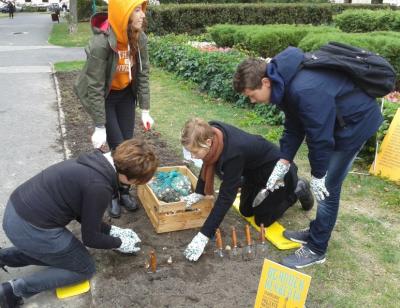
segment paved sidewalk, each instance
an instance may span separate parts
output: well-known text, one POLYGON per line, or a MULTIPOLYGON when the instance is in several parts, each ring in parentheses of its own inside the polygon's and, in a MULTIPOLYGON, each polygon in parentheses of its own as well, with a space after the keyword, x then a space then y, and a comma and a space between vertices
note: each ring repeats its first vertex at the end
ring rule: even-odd
MULTIPOLYGON (((64 159, 64 153, 60 137, 59 117, 57 105, 57 98, 54 81, 51 71, 51 63, 62 61, 85 60, 85 55, 82 48, 63 48, 50 45, 47 41, 52 25, 50 14, 16 13, 14 19, 0 18, 0 143, 2 147, 0 158, 0 220, 2 221, 4 209, 10 193, 21 183, 48 166, 64 159)), ((45 292, 26 301, 25 307, 75 307, 91 307, 91 294, 61 301, 55 297, 54 292, 45 292)), ((0 270, 0 282, 6 281, 14 277, 28 274, 39 269, 33 266, 17 269, 9 269, 10 275, 0 270)), ((3 232, 0 232, 0 247, 8 247, 9 243, 3 232)))

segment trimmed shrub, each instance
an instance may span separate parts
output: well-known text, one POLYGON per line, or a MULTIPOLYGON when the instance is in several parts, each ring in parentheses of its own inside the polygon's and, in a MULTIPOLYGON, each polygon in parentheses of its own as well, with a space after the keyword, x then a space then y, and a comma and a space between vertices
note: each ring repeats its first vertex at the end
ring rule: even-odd
POLYGON ((221 23, 244 24, 315 24, 330 23, 332 19, 331 5, 293 4, 217 4, 213 5, 201 4, 183 4, 179 5, 170 5, 150 6, 147 14, 148 24, 148 31, 160 35, 171 33, 200 33, 205 31, 205 27, 221 23))
POLYGON ((248 53, 263 57, 271 57, 278 53, 289 46, 298 46, 299 42, 309 33, 318 33, 337 32, 338 30, 332 27, 322 26, 316 27, 308 25, 283 25, 253 26, 219 25, 208 28, 209 33, 218 46, 227 47, 235 47, 239 49, 248 51, 248 53))
POLYGON ((342 31, 347 32, 359 32, 386 31, 391 30, 396 31, 400 31, 400 12, 396 11, 388 10, 377 11, 367 10, 348 10, 343 13, 338 15, 333 18, 336 24, 342 31))
POLYGON ((343 11, 359 9, 372 10, 387 10, 389 9, 394 10, 398 10, 397 6, 388 4, 361 4, 355 3, 357 4, 349 3, 334 3, 336 4, 332 4, 332 11, 333 15, 339 14, 345 12, 343 11))

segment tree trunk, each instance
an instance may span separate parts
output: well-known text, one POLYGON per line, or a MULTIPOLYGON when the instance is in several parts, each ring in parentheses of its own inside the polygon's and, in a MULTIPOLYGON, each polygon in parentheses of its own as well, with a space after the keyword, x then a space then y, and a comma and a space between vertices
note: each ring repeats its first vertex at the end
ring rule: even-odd
POLYGON ((70 9, 71 21, 69 27, 69 31, 72 35, 72 33, 76 33, 78 29, 78 19, 77 4, 77 0, 70 0, 70 9))

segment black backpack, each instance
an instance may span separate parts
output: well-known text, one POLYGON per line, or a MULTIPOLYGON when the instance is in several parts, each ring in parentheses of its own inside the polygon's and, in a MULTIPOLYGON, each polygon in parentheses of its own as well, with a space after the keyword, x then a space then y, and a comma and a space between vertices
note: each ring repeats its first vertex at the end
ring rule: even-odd
POLYGON ((300 68, 322 68, 338 70, 347 73, 354 83, 372 97, 383 97, 394 90, 396 83, 396 73, 394 69, 388 61, 382 57, 369 51, 337 42, 330 42, 314 52, 307 52, 300 68))

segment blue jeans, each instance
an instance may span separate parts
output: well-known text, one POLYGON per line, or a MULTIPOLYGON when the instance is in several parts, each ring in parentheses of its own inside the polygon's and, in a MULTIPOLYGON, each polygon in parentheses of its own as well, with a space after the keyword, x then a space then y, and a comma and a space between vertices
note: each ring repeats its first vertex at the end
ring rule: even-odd
POLYGON ((325 254, 328 246, 328 242, 331 236, 331 234, 336 222, 338 213, 342 184, 350 169, 360 149, 356 149, 349 151, 334 151, 329 162, 326 180, 326 187, 329 193, 329 197, 322 201, 319 201, 315 220, 311 221, 310 226, 310 236, 307 245, 312 251, 318 254, 325 254))
POLYGON ((15 246, 3 249, 0 249, 0 264, 11 267, 21 267, 29 265, 45 266, 46 268, 25 277, 14 279, 12 282, 15 295, 24 297, 26 298, 46 290, 49 290, 83 281, 92 277, 95 272, 95 266, 94 261, 85 247, 70 231, 65 228, 43 229, 30 224, 18 216, 11 202, 7 203, 3 221, 3 228, 7 236, 15 246))

